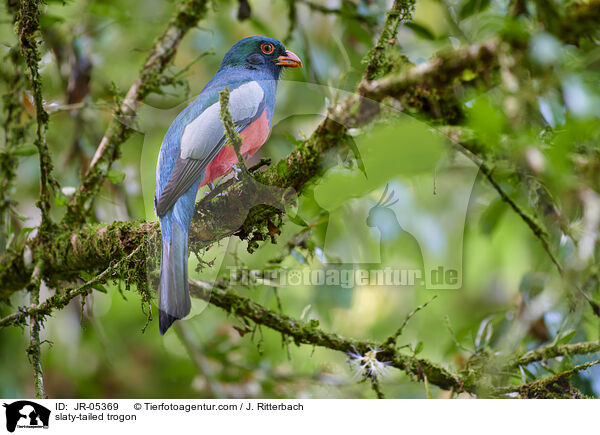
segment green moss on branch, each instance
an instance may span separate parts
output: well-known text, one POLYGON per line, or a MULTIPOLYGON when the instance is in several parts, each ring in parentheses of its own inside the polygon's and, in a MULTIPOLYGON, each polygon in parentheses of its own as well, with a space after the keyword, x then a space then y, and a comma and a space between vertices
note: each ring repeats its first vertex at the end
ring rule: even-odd
POLYGON ((268 309, 223 287, 212 287, 190 280, 190 291, 193 296, 207 301, 233 315, 245 318, 279 332, 291 338, 296 345, 304 344, 322 347, 346 353, 353 351, 363 354, 374 348, 383 348, 377 357, 381 361, 389 362, 390 366, 398 368, 414 378, 421 380, 426 376, 429 382, 442 388, 459 390, 464 386, 460 378, 446 369, 427 360, 402 354, 388 347, 384 348, 378 342, 356 340, 344 337, 337 334, 323 331, 313 322, 304 322, 268 309))
POLYGON ((43 238, 52 227, 49 215, 52 197, 52 189, 58 187, 57 183, 52 177, 52 164, 46 141, 45 132, 48 121, 48 115, 43 106, 42 88, 39 74, 38 65, 41 58, 38 47, 39 43, 37 39, 39 29, 40 5, 39 0, 21 0, 16 13, 16 30, 22 54, 29 73, 29 80, 31 85, 35 107, 37 128, 34 143, 39 155, 40 179, 40 195, 37 205, 41 212, 42 219, 38 238, 43 238))

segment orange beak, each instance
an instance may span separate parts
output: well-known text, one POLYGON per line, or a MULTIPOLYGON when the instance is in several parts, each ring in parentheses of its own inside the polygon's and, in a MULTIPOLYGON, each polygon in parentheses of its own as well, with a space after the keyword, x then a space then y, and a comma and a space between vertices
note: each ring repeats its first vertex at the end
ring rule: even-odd
POLYGON ((302 62, 297 55, 292 52, 288 50, 284 55, 279 57, 275 59, 277 65, 294 68, 301 67, 303 66, 302 62))

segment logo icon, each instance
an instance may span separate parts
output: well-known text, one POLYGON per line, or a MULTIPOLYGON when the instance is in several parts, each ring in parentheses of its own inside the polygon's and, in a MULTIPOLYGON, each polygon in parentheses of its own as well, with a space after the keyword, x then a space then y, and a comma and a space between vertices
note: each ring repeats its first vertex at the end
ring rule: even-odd
POLYGON ((4 404, 6 416, 6 427, 9 432, 14 432, 16 428, 48 428, 50 415, 50 410, 39 404, 30 401, 22 400, 8 404, 4 404))

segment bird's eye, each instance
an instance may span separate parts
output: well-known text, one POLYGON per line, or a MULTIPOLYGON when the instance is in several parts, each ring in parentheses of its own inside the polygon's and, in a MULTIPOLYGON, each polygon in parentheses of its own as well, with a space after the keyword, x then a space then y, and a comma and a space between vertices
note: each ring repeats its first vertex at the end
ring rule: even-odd
POLYGON ((273 53, 274 49, 274 48, 273 44, 266 42, 261 44, 261 51, 265 54, 269 55, 273 53))

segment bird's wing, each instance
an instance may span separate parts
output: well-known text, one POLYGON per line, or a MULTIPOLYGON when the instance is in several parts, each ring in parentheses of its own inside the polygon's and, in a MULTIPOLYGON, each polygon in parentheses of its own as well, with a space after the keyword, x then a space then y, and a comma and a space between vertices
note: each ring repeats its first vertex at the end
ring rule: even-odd
MULTIPOLYGON (((181 151, 167 183, 155 203, 157 216, 162 217, 175 204, 179 197, 189 189, 202 175, 207 166, 221 151, 227 140, 220 116, 220 105, 218 101, 205 110, 185 127, 181 139, 181 151)), ((265 109, 266 101, 265 94, 261 86, 255 80, 244 84, 233 90, 230 95, 229 109, 237 129, 239 133, 261 116, 265 109)))

